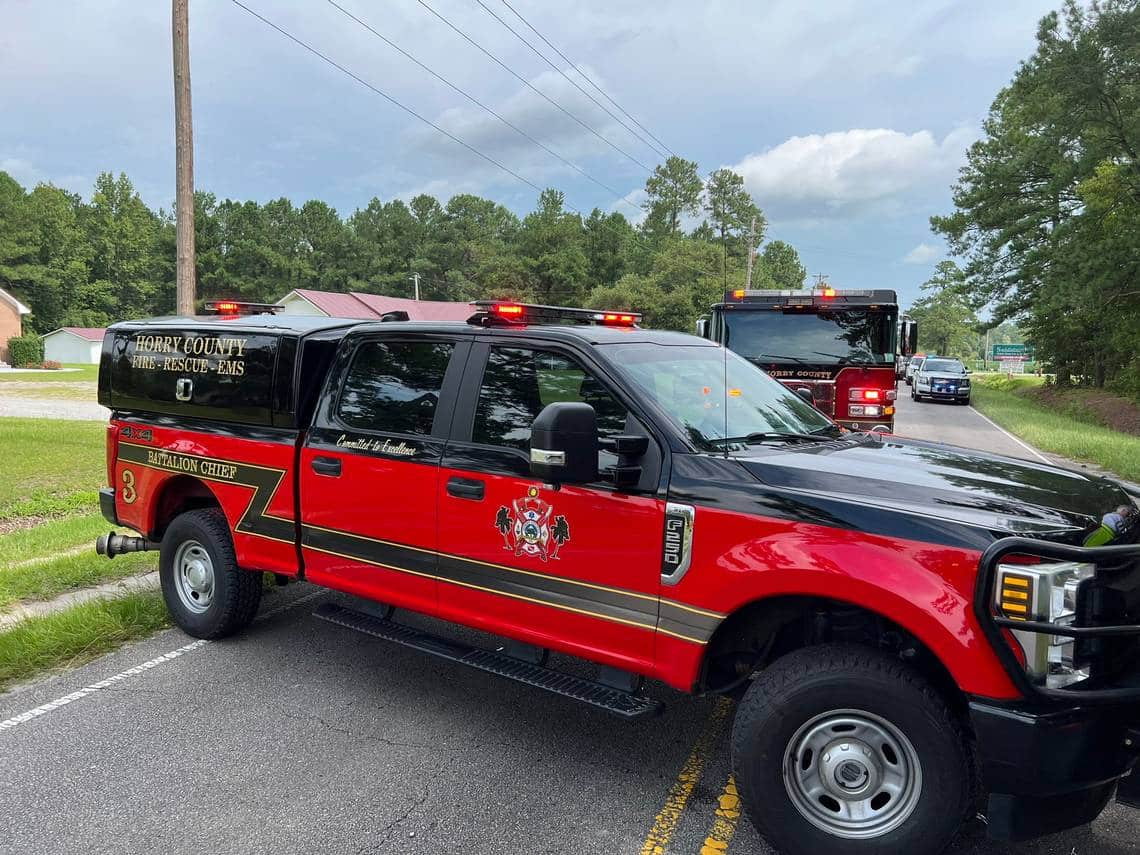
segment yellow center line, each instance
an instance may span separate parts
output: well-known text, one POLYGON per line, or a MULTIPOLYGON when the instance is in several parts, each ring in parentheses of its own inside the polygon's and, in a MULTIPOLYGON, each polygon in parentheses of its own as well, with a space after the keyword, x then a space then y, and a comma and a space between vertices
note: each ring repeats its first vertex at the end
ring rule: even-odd
POLYGON ((733 837, 741 812, 741 804, 734 780, 731 774, 718 799, 718 803, 713 824, 700 850, 700 855, 718 855, 726 853, 733 837))
POLYGON ((721 736, 723 727, 731 712, 733 705, 731 701, 723 697, 718 699, 700 734, 668 793, 663 807, 657 815, 653 826, 646 837, 641 850, 641 855, 663 855, 679 823, 693 789, 699 780, 712 750, 721 736))

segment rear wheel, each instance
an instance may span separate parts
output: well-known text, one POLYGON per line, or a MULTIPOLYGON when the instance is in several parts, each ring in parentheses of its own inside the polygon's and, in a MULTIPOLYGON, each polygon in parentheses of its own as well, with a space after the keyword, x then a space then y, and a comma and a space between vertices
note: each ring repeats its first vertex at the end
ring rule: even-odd
POLYGON ((182 513, 169 525, 162 541, 160 556, 160 581, 165 604, 175 623, 187 633, 198 638, 215 639, 235 633, 249 624, 257 613, 262 590, 261 574, 242 570, 237 564, 229 528, 224 514, 215 508, 182 513))
POLYGON ((873 855, 890 852, 937 855, 950 843, 971 808, 973 773, 972 756, 959 719, 927 680, 896 659, 869 648, 827 644, 791 653, 757 676, 738 708, 732 739, 734 775, 746 810, 759 831, 784 855, 873 855))

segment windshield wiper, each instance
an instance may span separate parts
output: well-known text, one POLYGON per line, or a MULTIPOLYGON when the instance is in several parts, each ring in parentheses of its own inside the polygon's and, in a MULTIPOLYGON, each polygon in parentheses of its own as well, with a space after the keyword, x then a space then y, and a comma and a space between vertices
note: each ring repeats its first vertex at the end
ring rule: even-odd
POLYGON ((873 357, 862 354, 852 354, 844 355, 813 351, 817 355, 835 359, 840 365, 851 364, 873 364, 873 357))
POLYGON ((771 359, 788 360, 803 364, 807 361, 802 358, 792 355, 783 355, 764 353, 751 357, 751 361, 758 361, 766 358, 771 359))
POLYGON ((719 443, 740 443, 751 444, 771 441, 794 442, 817 442, 826 441, 831 438, 817 434, 793 432, 770 431, 754 432, 747 435, 712 440, 719 443))

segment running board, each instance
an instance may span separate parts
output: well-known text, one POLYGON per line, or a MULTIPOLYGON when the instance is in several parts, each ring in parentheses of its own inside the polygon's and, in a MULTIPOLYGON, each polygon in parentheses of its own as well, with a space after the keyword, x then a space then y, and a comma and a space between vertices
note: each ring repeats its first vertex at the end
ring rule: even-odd
POLYGON ((631 719, 660 713, 664 706, 658 701, 539 665, 514 658, 503 653, 460 644, 389 620, 376 617, 326 602, 312 613, 319 619, 445 659, 538 688, 599 708, 626 719, 631 719))

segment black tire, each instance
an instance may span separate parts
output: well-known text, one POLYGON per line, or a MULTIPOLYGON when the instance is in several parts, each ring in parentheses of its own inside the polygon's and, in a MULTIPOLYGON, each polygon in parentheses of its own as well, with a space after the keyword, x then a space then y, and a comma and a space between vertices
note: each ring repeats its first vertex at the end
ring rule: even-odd
MULTIPOLYGON (((975 772, 972 750, 962 724, 941 695, 918 673, 895 658, 875 650, 854 645, 820 645, 791 653, 758 675, 738 707, 732 734, 732 768, 744 807, 755 826, 782 855, 885 855, 889 853, 937 855, 950 844, 973 806, 975 772), (814 767, 831 775, 834 788, 849 769, 825 765, 841 740, 857 748, 865 744, 843 736, 838 723, 833 734, 824 726, 822 738, 836 740, 813 756, 804 751, 788 754, 794 741, 801 746, 801 728, 835 710, 837 716, 860 713, 872 721, 885 722, 908 740, 921 773, 917 796, 900 796, 895 803, 909 806, 910 813, 900 812, 897 825, 875 836, 857 838, 819 828, 793 800, 795 777, 814 767), (800 766, 809 756, 819 761, 800 766), (791 757, 788 776, 784 764, 791 757)), ((907 767, 894 751, 881 750, 870 762, 886 763, 894 755, 897 769, 907 767)), ((841 802, 825 793, 807 801, 837 810, 841 802), (830 798, 834 809, 824 804, 830 798)), ((891 811, 889 801, 878 810, 891 811)), ((879 788, 868 781, 869 793, 879 788)))
MULTIPOLYGON (((216 639, 236 633, 247 626, 256 615, 262 594, 262 574, 243 570, 237 564, 229 526, 223 513, 217 509, 204 509, 186 512, 175 518, 168 527, 162 541, 160 556, 160 580, 164 601, 174 622, 187 633, 197 638, 216 639), (212 579, 208 593, 190 590, 190 583, 181 580, 182 573, 176 563, 182 564, 184 559, 192 564, 196 554, 200 558, 204 554, 212 571, 212 579), (196 593, 200 602, 194 602, 196 593)), ((199 559, 198 566, 206 566, 206 562, 199 559)))
POLYGON ((962 400, 959 402, 966 406, 969 406, 971 402, 971 398, 967 397, 966 399, 962 400))

